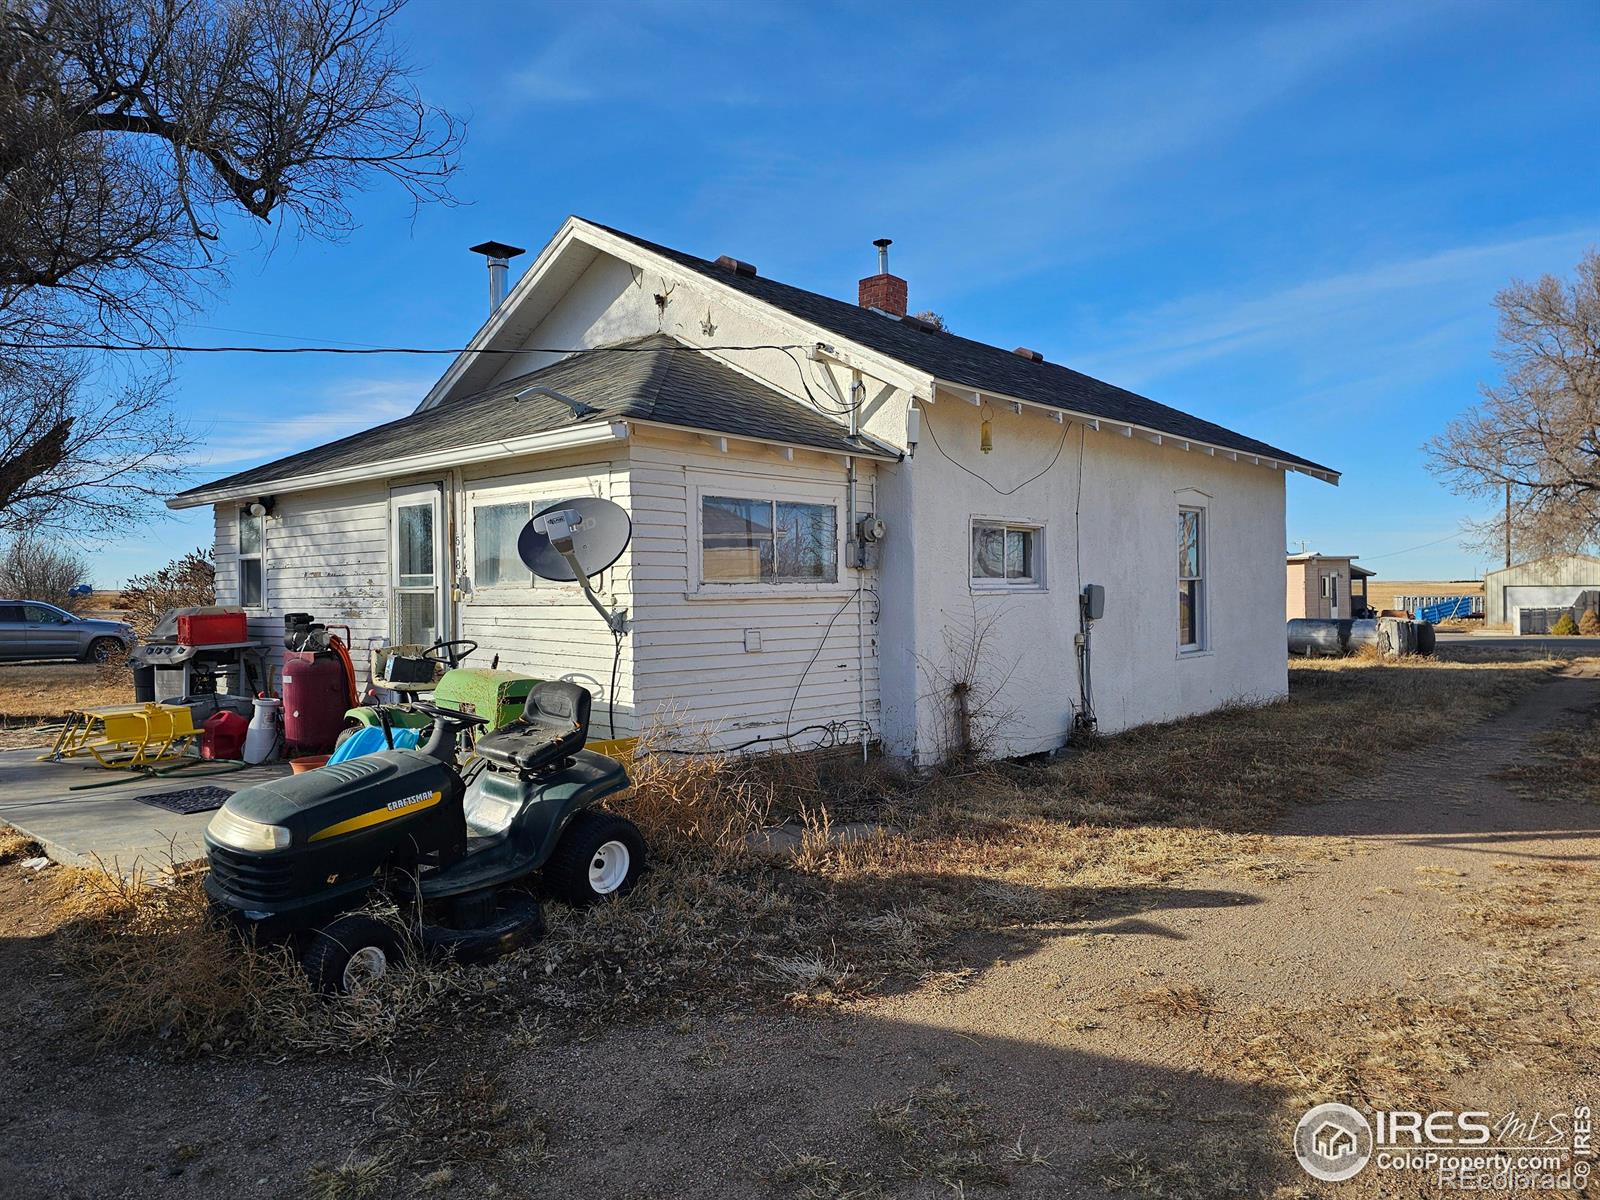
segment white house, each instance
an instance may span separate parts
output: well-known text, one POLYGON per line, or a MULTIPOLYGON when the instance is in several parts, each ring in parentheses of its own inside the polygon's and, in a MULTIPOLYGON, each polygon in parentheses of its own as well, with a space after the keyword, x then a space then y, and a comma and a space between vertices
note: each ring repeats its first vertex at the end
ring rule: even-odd
MULTIPOLYGON (((907 285, 881 265, 852 304, 778 283, 736 259, 705 260, 571 217, 409 417, 185 491, 170 505, 215 507, 219 601, 246 605, 256 635, 278 641, 282 613, 302 610, 350 628, 357 644, 464 636, 482 644, 477 662, 581 681, 615 709, 619 737, 651 723, 730 747, 765 737, 797 746, 870 737, 894 755, 930 763, 956 748, 967 725, 992 753, 1021 754, 1059 747, 1080 717, 1106 732, 1287 692, 1281 609, 1286 472, 1337 482, 1336 471, 1043 359, 971 341, 906 316, 907 285), (606 601, 629 610, 621 647, 574 587, 533 580, 515 555, 516 531, 543 503, 580 493, 613 498, 634 520, 632 545, 599 583, 606 601), (1088 672, 1080 664, 1080 593, 1091 583, 1104 587, 1104 615, 1088 625, 1088 672)), ((515 248, 490 243, 492 292, 515 248)))

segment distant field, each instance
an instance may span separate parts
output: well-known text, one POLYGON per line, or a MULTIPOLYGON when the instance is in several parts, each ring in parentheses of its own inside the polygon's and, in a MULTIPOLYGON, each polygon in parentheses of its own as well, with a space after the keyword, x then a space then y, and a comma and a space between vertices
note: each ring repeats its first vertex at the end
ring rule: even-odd
POLYGON ((1481 581, 1393 581, 1374 578, 1367 581, 1367 591, 1370 606, 1379 609, 1399 607, 1394 601, 1400 596, 1430 595, 1434 596, 1483 595, 1483 585, 1481 581))

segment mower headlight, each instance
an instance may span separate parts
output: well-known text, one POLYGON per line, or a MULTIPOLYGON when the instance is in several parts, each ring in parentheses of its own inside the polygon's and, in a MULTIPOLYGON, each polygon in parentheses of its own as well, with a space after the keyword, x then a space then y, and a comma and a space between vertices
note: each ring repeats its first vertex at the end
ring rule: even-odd
POLYGON ((221 845, 240 850, 258 852, 284 849, 290 844, 291 834, 287 828, 255 821, 239 816, 223 806, 212 819, 207 829, 209 838, 221 845))

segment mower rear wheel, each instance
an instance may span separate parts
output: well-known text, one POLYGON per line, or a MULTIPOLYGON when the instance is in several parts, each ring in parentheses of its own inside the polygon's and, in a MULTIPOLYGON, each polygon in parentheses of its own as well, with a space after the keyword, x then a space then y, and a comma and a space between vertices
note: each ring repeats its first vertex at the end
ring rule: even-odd
POLYGON ((401 959, 403 947, 396 931, 380 920, 361 914, 351 914, 339 918, 315 933, 302 956, 302 965, 314 988, 327 994, 360 995, 372 987, 401 959))
POLYGON ((545 880, 554 897, 570 905, 587 906, 607 898, 625 894, 633 888, 644 866, 646 851, 642 834, 632 822, 610 813, 585 810, 576 814, 568 824, 543 870, 545 880))

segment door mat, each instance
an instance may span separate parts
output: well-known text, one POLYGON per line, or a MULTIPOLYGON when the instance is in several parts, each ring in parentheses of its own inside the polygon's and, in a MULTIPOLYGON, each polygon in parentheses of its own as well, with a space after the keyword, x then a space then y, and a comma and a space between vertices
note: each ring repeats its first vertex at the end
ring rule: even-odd
POLYGON ((201 786, 193 788, 134 797, 140 802, 179 814, 194 814, 219 808, 233 794, 229 790, 214 786, 201 786))

